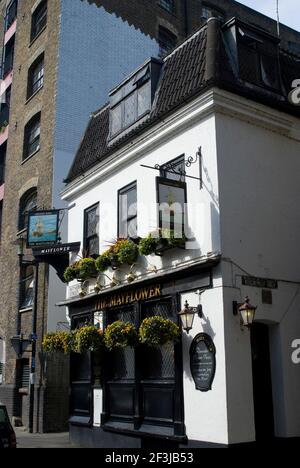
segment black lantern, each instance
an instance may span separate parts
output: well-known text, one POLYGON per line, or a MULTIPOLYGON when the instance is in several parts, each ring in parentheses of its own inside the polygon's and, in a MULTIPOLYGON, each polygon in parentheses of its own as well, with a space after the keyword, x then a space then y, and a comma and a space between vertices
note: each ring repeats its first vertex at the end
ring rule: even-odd
POLYGON ((190 307, 188 301, 186 300, 183 310, 177 314, 180 316, 182 324, 183 329, 189 334, 189 332, 193 327, 194 319, 196 312, 201 319, 203 315, 201 304, 196 307, 190 307))
POLYGON ((241 320, 241 324, 246 327, 250 329, 254 321, 256 311, 257 307, 250 304, 250 300, 248 296, 247 296, 244 303, 240 304, 236 302, 232 303, 234 304, 234 315, 240 314, 241 320))

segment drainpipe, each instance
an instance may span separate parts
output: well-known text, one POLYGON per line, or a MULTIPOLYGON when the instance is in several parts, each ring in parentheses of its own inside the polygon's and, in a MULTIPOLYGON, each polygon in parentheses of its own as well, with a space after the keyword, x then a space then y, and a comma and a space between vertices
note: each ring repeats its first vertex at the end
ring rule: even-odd
POLYGON ((32 313, 32 354, 31 359, 30 382, 30 391, 29 414, 29 433, 33 433, 34 419, 34 403, 35 381, 36 359, 36 347, 37 349, 36 343, 37 339, 36 335, 37 329, 37 316, 38 294, 38 288, 39 268, 39 264, 37 261, 35 264, 34 287, 34 297, 32 313))

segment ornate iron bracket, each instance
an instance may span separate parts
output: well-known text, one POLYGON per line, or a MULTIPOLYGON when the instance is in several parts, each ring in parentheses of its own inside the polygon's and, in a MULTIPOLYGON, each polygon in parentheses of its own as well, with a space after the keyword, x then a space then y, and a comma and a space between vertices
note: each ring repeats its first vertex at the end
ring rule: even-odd
POLYGON ((191 176, 187 174, 186 170, 182 168, 178 168, 178 163, 175 162, 162 165, 156 164, 154 167, 146 165, 140 165, 143 167, 161 172, 167 172, 175 175, 179 175, 181 178, 185 177, 200 181, 200 191, 203 187, 203 181, 202 158, 202 149, 200 146, 195 156, 196 157, 191 156, 183 163, 187 169, 198 162, 199 166, 199 173, 200 177, 191 176))

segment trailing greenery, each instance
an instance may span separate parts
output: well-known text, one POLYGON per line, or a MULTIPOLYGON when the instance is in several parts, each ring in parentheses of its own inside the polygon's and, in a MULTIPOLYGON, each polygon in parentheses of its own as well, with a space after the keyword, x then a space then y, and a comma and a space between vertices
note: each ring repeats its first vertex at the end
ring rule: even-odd
POLYGON ((151 254, 155 253, 157 242, 155 238, 154 239, 150 233, 147 238, 142 238, 139 243, 139 251, 140 255, 145 256, 151 255, 151 254))
POLYGON ((84 326, 74 332, 73 351, 77 353, 82 354, 89 352, 95 352, 100 350, 103 346, 103 334, 102 330, 94 326, 84 326))
POLYGON ((137 344, 138 340, 138 334, 134 326, 129 322, 116 321, 107 327, 105 332, 104 339, 105 344, 108 349, 112 350, 116 348, 124 348, 129 346, 131 347, 137 344))
POLYGON ((159 316, 153 316, 143 320, 139 330, 139 339, 141 343, 151 346, 163 345, 171 341, 175 341, 179 338, 180 334, 180 330, 178 326, 171 320, 165 319, 159 316))
POLYGON ((187 237, 183 234, 182 238, 175 237, 174 231, 165 229, 160 229, 155 233, 150 233, 146 238, 140 239, 138 245, 130 239, 120 239, 112 246, 102 254, 95 260, 92 258, 85 258, 70 265, 65 271, 64 276, 65 282, 70 282, 76 279, 81 281, 91 278, 96 277, 98 272, 104 273, 110 267, 114 269, 118 268, 123 265, 132 265, 136 263, 139 255, 146 256, 156 253, 162 252, 169 248, 184 247, 187 237))
POLYGON ((96 261, 95 266, 96 264, 96 269, 100 272, 105 272, 111 265, 111 251, 110 249, 106 251, 96 259, 96 261))
POLYGON ((79 279, 81 279, 85 280, 92 277, 96 277, 97 273, 95 261, 93 258, 84 258, 77 263, 79 263, 78 268, 79 266, 79 279))
POLYGON ((126 264, 131 265, 135 263, 138 257, 139 249, 138 251, 138 246, 132 241, 125 239, 121 239, 123 240, 118 240, 113 249, 114 252, 117 256, 118 260, 121 265, 126 264))
POLYGON ((64 354, 68 354, 72 351, 73 343, 73 339, 74 337, 72 333, 68 332, 64 332, 59 332, 46 334, 44 338, 42 343, 43 349, 45 353, 50 354, 57 352, 63 352, 64 354))
POLYGON ((79 262, 77 262, 67 267, 64 273, 64 278, 66 282, 70 282, 78 278, 80 273, 79 262))

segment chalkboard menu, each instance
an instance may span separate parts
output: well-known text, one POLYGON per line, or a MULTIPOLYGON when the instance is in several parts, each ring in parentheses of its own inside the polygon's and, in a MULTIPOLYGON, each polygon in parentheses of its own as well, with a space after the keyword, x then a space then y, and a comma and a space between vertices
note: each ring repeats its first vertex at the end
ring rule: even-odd
POLYGON ((212 384, 214 379, 216 367, 216 351, 215 346, 210 336, 206 334, 202 333, 196 336, 193 341, 191 345, 190 352, 190 362, 191 372, 195 383, 196 389, 201 391, 206 392, 212 389, 212 384))

